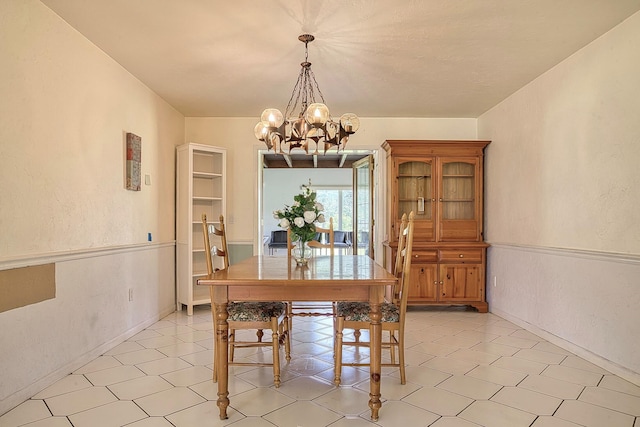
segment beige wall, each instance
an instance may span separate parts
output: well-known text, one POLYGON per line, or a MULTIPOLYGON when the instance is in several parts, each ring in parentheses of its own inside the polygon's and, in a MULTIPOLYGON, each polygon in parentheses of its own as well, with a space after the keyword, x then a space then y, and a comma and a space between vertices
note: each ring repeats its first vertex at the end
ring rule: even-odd
POLYGON ((174 240, 174 146, 183 141, 184 117, 38 1, 11 1, 0 2, 0 56, 2 63, 0 70, 0 142, 0 182, 2 186, 2 201, 0 210, 0 259, 43 253, 139 243, 146 242, 148 231, 158 243, 174 240), (142 137, 142 173, 151 175, 151 186, 143 186, 140 192, 124 190, 125 132, 132 132, 142 137))
POLYGON ((0 415, 21 402, 175 308, 174 182, 175 146, 184 141, 184 117, 37 0, 2 0, 0 4, 0 201, 0 270, 55 262, 55 298, 0 313, 0 415), (126 131, 142 136, 142 173, 151 175, 151 185, 137 192, 124 190, 125 136, 126 131), (153 237, 153 243, 146 242, 149 231, 153 237), (133 301, 128 301, 129 289, 133 294, 133 301))
POLYGON ((479 136, 494 140, 487 150, 487 178, 489 189, 486 197, 487 233, 494 242, 500 242, 640 254, 640 192, 636 189, 640 178, 640 56, 640 14, 636 13, 622 24, 543 75, 479 118, 479 136))
POLYGON ((479 118, 479 138, 493 140, 487 151, 485 167, 486 175, 486 239, 493 245, 489 252, 488 290, 489 306, 492 311, 566 344, 574 351, 640 384, 640 280, 640 192, 636 186, 640 181, 640 54, 640 12, 636 14, 552 69, 479 118))

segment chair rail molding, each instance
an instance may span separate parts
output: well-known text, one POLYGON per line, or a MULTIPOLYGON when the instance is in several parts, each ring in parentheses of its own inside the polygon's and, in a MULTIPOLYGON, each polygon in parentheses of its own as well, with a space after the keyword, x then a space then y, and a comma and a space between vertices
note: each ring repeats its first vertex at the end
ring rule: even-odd
POLYGON ((153 250, 168 247, 175 247, 176 243, 176 241, 145 243, 95 248, 54 252, 28 255, 12 258, 8 258, 0 259, 0 270, 10 269, 37 265, 97 257, 125 253, 140 251, 153 250))
POLYGON ((601 251, 586 250, 580 249, 556 247, 547 247, 531 245, 510 244, 510 243, 488 242, 492 248, 498 248, 516 250, 540 253, 558 256, 568 256, 594 260, 619 262, 623 263, 636 264, 640 264, 640 254, 635 254, 601 251))

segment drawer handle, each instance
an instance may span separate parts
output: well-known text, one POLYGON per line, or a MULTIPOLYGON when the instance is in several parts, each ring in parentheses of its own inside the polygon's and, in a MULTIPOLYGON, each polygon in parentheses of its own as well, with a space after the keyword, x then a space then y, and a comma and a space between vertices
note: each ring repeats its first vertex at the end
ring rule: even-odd
POLYGON ((462 258, 465 256, 463 254, 459 254, 459 257, 462 258))
POLYGON ((418 255, 414 255, 415 258, 418 258, 420 256, 418 255))

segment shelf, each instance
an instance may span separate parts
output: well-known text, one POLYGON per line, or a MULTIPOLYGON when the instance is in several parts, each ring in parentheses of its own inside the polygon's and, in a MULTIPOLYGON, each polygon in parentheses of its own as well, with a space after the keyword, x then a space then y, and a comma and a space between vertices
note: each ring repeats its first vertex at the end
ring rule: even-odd
POLYGON ((476 176, 472 174, 470 175, 457 175, 453 174, 455 175, 442 175, 443 178, 473 178, 476 176))
POLYGON ((223 175, 219 173, 199 172, 194 171, 193 173, 193 177, 202 178, 212 178, 210 179, 217 178, 221 178, 222 176, 223 175))
POLYGON ((205 286, 194 285, 193 296, 193 305, 197 305, 206 304, 210 303, 210 292, 209 287, 205 286))
POLYGON ((398 175, 397 178, 430 178, 433 176, 431 175, 398 175))
MULTIPOLYGON (((473 202, 476 200, 474 199, 445 199, 441 200, 438 201, 442 202, 473 202)), ((417 202, 416 198, 412 198, 410 199, 398 199, 399 202, 412 202, 417 203, 417 202)), ((425 204, 429 203, 433 203, 431 199, 427 199, 425 198, 424 202, 425 204)))
POLYGON ((209 197, 199 196, 195 196, 194 195, 193 200, 206 201, 221 201, 223 200, 222 197, 209 197))
POLYGON ((211 300, 210 301, 210 297, 204 298, 197 298, 197 295, 194 295, 193 304, 194 306, 199 305, 201 305, 210 304, 211 300))

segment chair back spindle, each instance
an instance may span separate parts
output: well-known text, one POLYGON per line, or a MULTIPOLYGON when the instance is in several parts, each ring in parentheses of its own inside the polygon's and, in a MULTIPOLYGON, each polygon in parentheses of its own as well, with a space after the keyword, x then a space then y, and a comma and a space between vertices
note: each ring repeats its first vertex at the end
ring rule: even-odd
MULTIPOLYGON (((412 257, 413 236, 414 224, 414 213, 412 210, 410 213, 408 222, 402 233, 404 237, 403 248, 401 252, 401 262, 402 268, 399 272, 398 281, 398 303, 400 306, 400 313, 403 318, 406 314, 406 308, 409 294, 408 290, 410 278, 412 257)), ((404 319, 401 319, 401 324, 404 325, 404 319)))
MULTIPOLYGON (((403 269, 403 263, 406 245, 407 221, 407 215, 405 212, 402 216, 399 231, 399 235, 398 244, 396 252, 396 256, 393 273, 396 278, 400 279, 401 274, 403 269)), ((400 294, 399 296, 400 287, 399 280, 393 287, 392 302, 399 303, 400 294)))
POLYGON ((221 257, 223 264, 222 270, 229 267, 229 260, 225 228, 223 215, 220 215, 219 220, 219 228, 212 224, 208 224, 206 214, 202 213, 202 221, 204 241, 205 251, 207 251, 208 256, 206 256, 207 270, 208 274, 212 274, 215 270, 213 264, 212 256, 221 257), (215 246, 211 246, 210 239, 210 234, 220 237, 220 244, 222 248, 215 246), (209 232, 212 227, 213 233, 209 232))

